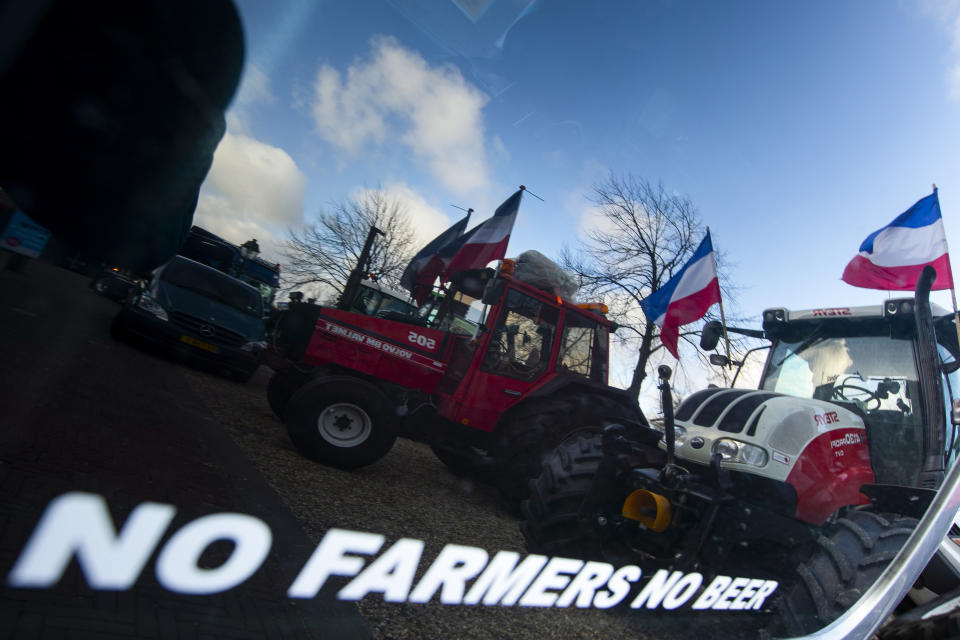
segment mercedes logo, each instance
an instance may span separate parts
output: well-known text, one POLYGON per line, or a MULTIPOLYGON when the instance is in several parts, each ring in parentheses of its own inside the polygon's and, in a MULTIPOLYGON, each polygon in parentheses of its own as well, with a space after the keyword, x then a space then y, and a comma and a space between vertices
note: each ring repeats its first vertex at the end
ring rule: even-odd
POLYGON ((209 337, 216 335, 216 330, 213 326, 206 324, 199 326, 198 332, 202 335, 209 337))

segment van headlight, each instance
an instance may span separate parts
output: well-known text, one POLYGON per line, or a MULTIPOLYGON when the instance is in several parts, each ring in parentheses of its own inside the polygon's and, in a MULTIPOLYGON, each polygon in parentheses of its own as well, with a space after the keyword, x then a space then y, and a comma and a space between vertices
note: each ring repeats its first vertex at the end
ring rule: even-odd
POLYGON ((768 454, 764 448, 729 438, 720 438, 715 441, 712 447, 712 453, 721 455, 721 461, 728 462, 749 464, 753 466, 762 467, 766 465, 768 461, 768 454))
POLYGON ((243 344, 240 348, 245 351, 263 350, 267 348, 267 345, 266 341, 253 341, 243 344))
POLYGON ((144 291, 137 299, 136 303, 138 307, 164 321, 168 321, 169 319, 166 310, 154 299, 145 292, 144 291))

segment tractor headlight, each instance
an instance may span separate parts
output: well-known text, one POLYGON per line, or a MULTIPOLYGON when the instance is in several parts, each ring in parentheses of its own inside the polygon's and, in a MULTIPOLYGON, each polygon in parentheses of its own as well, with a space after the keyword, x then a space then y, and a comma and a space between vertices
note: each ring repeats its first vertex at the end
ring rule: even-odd
POLYGON ((266 349, 267 345, 266 341, 253 341, 245 343, 240 348, 245 351, 258 351, 266 349))
MULTIPOLYGON (((673 430, 673 442, 674 446, 678 447, 682 446, 687 437, 687 430, 678 425, 674 425, 673 430)), ((667 433, 666 429, 663 425, 651 424, 651 426, 662 434, 660 437, 660 442, 667 444, 667 433)))
POLYGON ((723 462, 729 462, 749 464, 753 466, 762 467, 766 465, 768 461, 768 455, 765 449, 760 447, 729 438, 720 438, 715 441, 712 448, 712 453, 719 454, 723 462))
POLYGON ((136 303, 138 307, 164 321, 168 321, 169 319, 166 310, 154 299, 145 292, 142 292, 138 298, 136 303))
POLYGON ((685 442, 687 438, 686 428, 679 426, 675 426, 675 446, 678 448, 682 446, 685 442))

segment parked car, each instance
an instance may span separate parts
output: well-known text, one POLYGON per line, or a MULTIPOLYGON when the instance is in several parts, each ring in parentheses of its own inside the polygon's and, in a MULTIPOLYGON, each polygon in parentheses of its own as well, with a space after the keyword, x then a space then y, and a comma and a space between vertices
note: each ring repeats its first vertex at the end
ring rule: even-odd
POLYGON ((89 286, 99 294, 116 301, 122 301, 138 290, 142 284, 137 278, 118 267, 105 267, 91 279, 89 286))
POLYGON ((156 345, 227 370, 234 378, 246 382, 258 368, 257 351, 266 346, 261 293, 256 288, 217 270, 181 256, 177 256, 155 271, 147 286, 129 298, 113 321, 112 334, 118 338, 133 336, 144 339, 156 345))

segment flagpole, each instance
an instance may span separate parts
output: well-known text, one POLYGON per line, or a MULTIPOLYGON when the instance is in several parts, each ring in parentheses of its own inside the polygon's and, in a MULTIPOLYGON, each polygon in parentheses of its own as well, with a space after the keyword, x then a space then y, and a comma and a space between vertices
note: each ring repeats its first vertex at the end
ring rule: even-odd
MULTIPOLYGON (((730 358, 730 348, 728 335, 726 326, 724 308, 723 309, 722 295, 720 295, 719 305, 721 318, 721 324, 725 345, 725 349, 728 369, 732 369, 732 366, 730 358)), ((710 229, 707 225, 706 230, 708 235, 710 235, 710 229)), ((711 246, 712 244, 712 235, 711 237, 711 246)))

